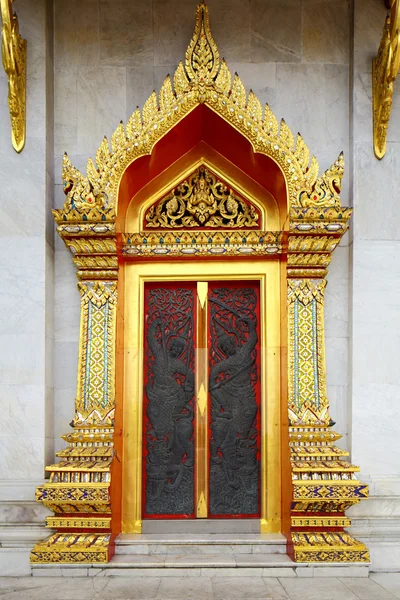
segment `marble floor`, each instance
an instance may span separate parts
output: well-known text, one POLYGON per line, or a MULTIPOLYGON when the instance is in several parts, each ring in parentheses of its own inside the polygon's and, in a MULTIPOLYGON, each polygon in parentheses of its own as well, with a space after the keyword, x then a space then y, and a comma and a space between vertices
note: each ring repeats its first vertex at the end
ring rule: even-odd
POLYGON ((236 577, 151 577, 146 578, 102 577, 59 577, 0 577, 0 600, 204 600, 232 600, 239 599, 256 600, 261 599, 268 600, 381 600, 400 599, 400 573, 376 573, 367 578, 316 578, 290 577, 286 578, 236 577))

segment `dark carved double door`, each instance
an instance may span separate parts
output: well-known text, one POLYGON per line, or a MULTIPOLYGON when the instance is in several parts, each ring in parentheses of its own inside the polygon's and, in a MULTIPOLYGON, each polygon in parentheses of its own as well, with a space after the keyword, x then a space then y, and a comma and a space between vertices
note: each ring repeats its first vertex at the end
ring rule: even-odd
POLYGON ((227 518, 260 516, 260 403, 261 398, 260 295, 258 281, 230 281, 148 283, 145 287, 143 456, 143 518, 227 518))

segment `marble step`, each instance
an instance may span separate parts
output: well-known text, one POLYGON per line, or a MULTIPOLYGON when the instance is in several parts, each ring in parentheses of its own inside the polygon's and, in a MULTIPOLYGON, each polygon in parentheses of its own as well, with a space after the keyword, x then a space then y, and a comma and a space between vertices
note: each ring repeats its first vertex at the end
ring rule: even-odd
POLYGON ((170 519, 160 520, 153 519, 142 521, 142 534, 184 533, 188 534, 195 533, 201 534, 208 533, 258 533, 260 528, 260 523, 259 519, 170 519))
POLYGON ((225 533, 215 534, 206 533, 200 534, 193 533, 191 534, 121 534, 116 540, 116 555, 164 555, 205 556, 222 555, 226 556, 239 555, 286 555, 286 538, 280 534, 243 533, 229 534, 225 533))
POLYGON ((114 556, 109 564, 109 568, 148 569, 168 568, 172 569, 177 568, 183 569, 202 568, 228 568, 230 569, 239 567, 244 568, 262 568, 266 567, 277 568, 286 568, 295 566, 293 562, 286 554, 259 553, 255 554, 238 552, 233 554, 212 553, 208 554, 203 553, 197 554, 170 553, 164 554, 119 554, 114 556))

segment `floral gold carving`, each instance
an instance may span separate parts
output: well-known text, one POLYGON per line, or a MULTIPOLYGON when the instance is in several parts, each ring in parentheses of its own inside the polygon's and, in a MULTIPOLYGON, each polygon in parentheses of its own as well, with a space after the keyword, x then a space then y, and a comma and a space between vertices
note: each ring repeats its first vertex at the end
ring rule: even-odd
POLYGON ((372 83, 373 91, 373 127, 374 149, 375 156, 379 159, 382 159, 386 152, 386 137, 390 119, 395 81, 399 72, 400 64, 400 0, 390 0, 390 12, 386 19, 383 32, 377 56, 373 60, 373 79, 372 83))
POLYGON ((11 124, 12 144, 16 152, 20 153, 24 149, 26 134, 26 48, 27 44, 26 40, 22 38, 19 32, 19 25, 17 15, 12 12, 12 0, 0 0, 1 13, 2 19, 2 58, 3 66, 8 78, 8 99, 11 124))
POLYGON ((249 228, 258 226, 259 214, 253 206, 243 200, 206 168, 202 166, 187 179, 182 182, 163 198, 152 205, 147 211, 145 217, 145 228, 189 228, 193 227, 222 228, 249 228))

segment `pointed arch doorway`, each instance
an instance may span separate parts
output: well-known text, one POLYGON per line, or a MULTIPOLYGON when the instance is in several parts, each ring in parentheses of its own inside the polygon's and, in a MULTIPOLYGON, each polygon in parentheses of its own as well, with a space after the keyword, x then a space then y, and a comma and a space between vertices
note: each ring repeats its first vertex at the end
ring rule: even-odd
POLYGON ((281 532, 281 337, 282 333, 281 306, 282 219, 287 207, 285 179, 275 163, 266 157, 257 160, 249 142, 222 119, 205 107, 198 107, 157 143, 146 163, 133 163, 121 179, 118 219, 126 243, 123 262, 125 289, 123 332, 125 353, 122 531, 141 532, 143 519, 256 518, 264 531, 281 532), (129 231, 143 232, 141 247, 133 245, 129 231), (266 186, 281 194, 283 208, 266 186), (129 203, 123 203, 126 190, 133 195, 129 203), (174 154, 167 152, 172 137, 174 154))

